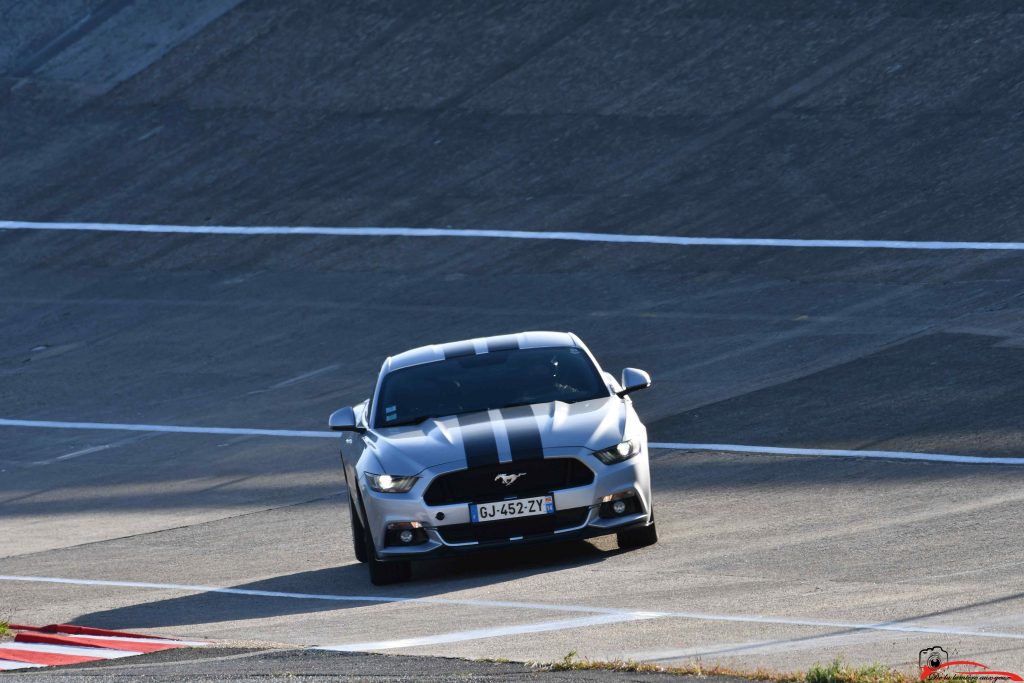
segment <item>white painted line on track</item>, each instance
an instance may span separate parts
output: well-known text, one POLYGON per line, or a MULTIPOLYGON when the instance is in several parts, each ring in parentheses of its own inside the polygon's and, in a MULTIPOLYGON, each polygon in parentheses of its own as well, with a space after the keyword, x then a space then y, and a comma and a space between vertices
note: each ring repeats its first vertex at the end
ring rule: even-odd
POLYGON ((155 637, 106 636, 81 633, 66 633, 59 631, 54 632, 46 631, 24 631, 28 633, 45 636, 57 636, 69 638, 85 638, 92 640, 112 641, 112 645, 118 642, 134 642, 150 644, 160 644, 175 645, 183 647, 204 647, 210 644, 206 641, 189 641, 155 637))
POLYGON ((250 428, 232 428, 162 425, 105 423, 4 419, 0 418, 0 426, 35 428, 126 431, 207 434, 316 438, 338 438, 338 434, 322 431, 278 430, 250 428))
MULTIPOLYGON (((893 451, 822 449, 723 444, 650 442, 649 448, 661 450, 701 450, 705 451, 829 457, 844 457, 960 463, 967 464, 1024 465, 1024 458, 1008 457, 990 457, 893 451)), ((277 430, 269 429, 210 427, 165 425, 76 422, 6 419, 0 418, 0 426, 34 428, 155 432, 197 434, 212 434, 337 439, 339 434, 326 431, 277 430)), ((47 464, 58 461, 67 456, 48 461, 38 461, 38 464, 47 464)))
POLYGON ((198 585, 82 579, 9 575, 0 575, 0 581, 10 581, 38 583, 174 590, 180 591, 306 600, 317 600, 342 602, 391 603, 414 603, 438 605, 455 605, 490 608, 504 608, 562 612, 576 612, 615 615, 629 614, 630 610, 574 605, 565 605, 509 601, 499 601, 468 599, 390 596, 317 594, 270 591, 251 589, 227 588, 198 585))
POLYGON ((341 367, 340 364, 331 364, 331 365, 315 370, 307 372, 275 384, 269 388, 274 389, 284 388, 303 381, 316 377, 325 373, 333 371, 341 367))
POLYGON ((22 662, 18 662, 0 659, 0 670, 14 670, 32 668, 43 668, 45 665, 22 662))
POLYGON ((594 232, 392 227, 243 226, 197 226, 150 224, 10 221, 0 221, 0 229, 85 231, 102 232, 195 234, 204 235, 307 235, 434 238, 443 237, 574 241, 597 243, 622 243, 688 246, 720 246, 798 248, 845 248, 955 251, 960 250, 987 250, 1024 251, 1024 242, 905 241, 901 240, 847 240, 768 238, 693 237, 663 235, 640 235, 594 232))
MULTIPOLYGON (((617 659, 655 663, 670 663, 678 661, 684 662, 699 659, 756 655, 804 652, 816 653, 832 651, 842 648, 849 652, 854 642, 860 651, 868 650, 882 639, 894 639, 893 633, 865 631, 845 631, 825 632, 813 635, 799 634, 767 640, 732 642, 717 642, 696 646, 658 650, 628 651, 615 655, 617 659)), ((903 634, 904 638, 921 637, 916 633, 903 634)))
POLYGON ((753 623, 846 629, 852 631, 874 631, 908 633, 922 633, 940 635, 949 635, 1024 640, 1024 633, 988 631, 956 626, 947 626, 931 627, 910 622, 890 622, 868 623, 829 621, 806 618, 769 617, 757 615, 711 615, 693 612, 665 612, 660 615, 667 618, 744 623, 753 623))
POLYGON ((939 635, 955 635, 1002 639, 1024 640, 1024 633, 981 630, 956 626, 941 626, 933 627, 898 621, 874 623, 843 622, 794 617, 776 617, 757 615, 728 615, 694 612, 648 611, 575 605, 449 598, 320 594, 297 593, 175 584, 11 575, 0 575, 0 581, 153 589, 304 600, 317 600, 346 602, 427 604, 449 606, 455 605, 478 607, 597 614, 629 619, 639 614, 648 615, 643 618, 673 618, 702 621, 769 624, 843 629, 854 631, 889 631, 905 633, 923 633, 939 635))
POLYGON ((368 642, 323 646, 318 646, 312 649, 348 652, 356 652, 393 649, 442 644, 498 637, 545 632, 619 623, 630 621, 659 618, 664 614, 647 612, 636 612, 617 615, 601 615, 571 619, 485 628, 393 640, 368 642))
POLYGON ((51 460, 41 461, 36 461, 32 464, 49 464, 53 462, 59 462, 106 450, 115 447, 115 444, 104 444, 98 446, 90 447, 74 451, 61 456, 56 457, 51 460))
POLYGON ((80 647, 76 646, 60 645, 38 643, 4 642, 0 644, 0 648, 12 650, 90 657, 101 659, 113 659, 141 655, 141 652, 84 646, 80 647))
POLYGON ((78 458, 83 456, 105 451, 136 443, 159 436, 160 432, 147 432, 98 446, 81 449, 53 458, 44 460, 34 461, 30 464, 37 465, 48 465, 78 458))
POLYGON ((720 452, 727 452, 838 457, 866 458, 979 464, 1024 465, 1024 458, 1010 457, 989 457, 893 451, 826 449, 779 447, 724 444, 677 443, 662 443, 649 443, 649 448, 680 450, 700 450, 720 452))

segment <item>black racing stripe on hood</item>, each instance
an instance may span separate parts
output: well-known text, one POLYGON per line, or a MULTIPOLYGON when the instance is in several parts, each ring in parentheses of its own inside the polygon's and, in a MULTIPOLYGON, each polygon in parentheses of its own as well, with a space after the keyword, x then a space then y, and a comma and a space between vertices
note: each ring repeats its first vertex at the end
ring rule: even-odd
POLYGON ((449 359, 464 356, 475 355, 475 344, 471 341, 466 341, 462 342, 456 342, 442 345, 441 350, 445 359, 449 359))
POLYGON ((539 427, 531 406, 514 406, 516 407, 502 408, 500 412, 508 437, 512 460, 519 461, 539 459, 543 459, 543 449, 539 427))
POLYGON ((456 416, 460 429, 468 468, 499 464, 498 449, 493 429, 487 411, 476 413, 456 416))
POLYGON ((516 335, 505 335, 487 341, 486 347, 488 352, 502 351, 519 349, 519 343, 516 335))

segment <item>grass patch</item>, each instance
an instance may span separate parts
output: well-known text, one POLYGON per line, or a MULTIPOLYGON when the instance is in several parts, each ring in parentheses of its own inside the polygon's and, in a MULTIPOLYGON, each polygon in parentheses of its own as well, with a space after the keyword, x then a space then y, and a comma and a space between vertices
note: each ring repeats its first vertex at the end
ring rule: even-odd
POLYGON ((572 651, 561 660, 551 663, 534 665, 541 669, 552 671, 611 671, 635 673, 665 673, 683 676, 726 676, 742 678, 754 681, 771 681, 779 683, 805 683, 802 674, 791 674, 774 672, 762 669, 740 671, 719 665, 707 666, 699 662, 695 662, 685 665, 673 665, 669 666, 625 660, 597 661, 578 657, 576 651, 572 651))
POLYGON ((807 671, 805 678, 806 683, 908 683, 917 680, 880 664, 876 664, 859 667, 853 667, 837 659, 826 665, 816 665, 807 671))
POLYGON ((0 639, 6 638, 12 635, 13 633, 9 627, 9 622, 5 620, 0 620, 0 639))
POLYGON ((857 667, 851 666, 837 659, 826 665, 817 664, 806 672, 783 673, 764 669, 738 670, 718 665, 708 666, 698 662, 682 665, 667 666, 631 661, 596 661, 579 658, 576 651, 572 651, 561 660, 552 663, 534 664, 536 668, 552 671, 583 671, 592 670, 637 673, 663 673, 684 676, 706 677, 721 676, 776 683, 915 683, 917 679, 879 664, 857 667))

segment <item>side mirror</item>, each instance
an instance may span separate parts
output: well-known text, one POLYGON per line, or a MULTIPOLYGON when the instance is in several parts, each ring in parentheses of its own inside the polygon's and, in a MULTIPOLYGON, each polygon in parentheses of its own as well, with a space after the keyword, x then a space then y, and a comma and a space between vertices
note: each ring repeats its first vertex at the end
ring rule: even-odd
POLYGON ((361 428, 357 427, 355 414, 353 408, 347 406, 332 413, 329 419, 329 429, 333 431, 363 431, 361 428))
POLYGON ((647 388, 651 385, 651 380, 650 376, 646 371, 635 368, 626 368, 622 371, 621 378, 621 386, 623 387, 616 395, 622 397, 632 392, 647 388))

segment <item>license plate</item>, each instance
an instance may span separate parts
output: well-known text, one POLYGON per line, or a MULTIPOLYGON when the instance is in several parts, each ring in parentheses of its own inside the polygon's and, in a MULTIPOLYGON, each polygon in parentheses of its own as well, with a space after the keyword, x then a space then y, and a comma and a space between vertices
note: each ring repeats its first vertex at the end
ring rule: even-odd
POLYGON ((555 512, 552 495, 501 501, 492 503, 470 504, 471 519, 473 523, 512 518, 551 514, 555 512))

